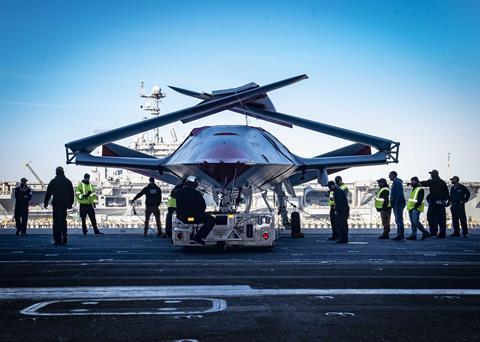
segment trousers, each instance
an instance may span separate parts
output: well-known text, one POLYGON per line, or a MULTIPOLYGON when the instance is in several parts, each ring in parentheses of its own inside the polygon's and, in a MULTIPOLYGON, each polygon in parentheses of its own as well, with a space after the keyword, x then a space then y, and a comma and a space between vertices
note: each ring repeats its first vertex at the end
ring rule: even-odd
POLYGON ((146 231, 148 230, 150 218, 151 214, 153 214, 156 220, 157 232, 158 235, 162 234, 162 230, 160 218, 160 211, 158 207, 152 206, 154 207, 146 207, 145 210, 145 226, 144 230, 146 231))
POLYGON ((336 219, 336 225, 338 236, 338 241, 344 242, 348 242, 348 224, 349 210, 345 211, 341 211, 343 212, 336 211, 335 215, 336 219))
POLYGON ((422 224, 420 220, 420 213, 417 209, 413 209, 408 212, 409 213, 410 223, 411 221, 412 236, 416 236, 417 229, 421 231, 422 233, 426 233, 426 230, 422 224))
POLYGON ((404 206, 396 206, 398 207, 393 207, 393 211, 397 228, 397 237, 404 238, 404 225, 403 216, 404 206))
POLYGON ((428 207, 427 214, 427 219, 429 226, 431 235, 437 235, 438 232, 439 235, 444 237, 446 234, 446 210, 444 206, 438 205, 434 203, 430 203, 428 207))
POLYGON ((460 234, 459 220, 461 225, 462 230, 462 234, 464 235, 468 234, 468 226, 466 214, 465 210, 465 206, 462 202, 462 204, 458 203, 453 203, 451 206, 452 224, 454 232, 460 234))
POLYGON ((85 235, 87 233, 86 216, 87 218, 87 214, 89 218, 95 233, 99 232, 97 225, 95 214, 95 211, 92 204, 80 204, 80 214, 82 225, 82 230, 85 235))
POLYGON ((338 234, 336 226, 335 210, 333 206, 331 206, 330 209, 330 219, 332 232, 332 236, 333 238, 337 238, 338 236, 338 234))
POLYGON ((174 207, 168 207, 168 211, 167 212, 165 226, 166 224, 166 233, 167 237, 171 237, 172 235, 172 219, 173 214, 176 210, 176 208, 174 207))
POLYGON ((388 210, 384 210, 380 211, 381 221, 382 219, 383 231, 383 235, 385 236, 389 236, 390 232, 390 223, 392 210, 390 209, 386 209, 388 210))
POLYGON ((14 218, 15 220, 17 233, 19 233, 26 234, 26 230, 28 221, 28 205, 22 206, 24 205, 16 205, 14 211, 14 218))
POLYGON ((56 243, 62 243, 62 239, 66 239, 67 235, 67 207, 55 205, 53 207, 53 238, 56 243))

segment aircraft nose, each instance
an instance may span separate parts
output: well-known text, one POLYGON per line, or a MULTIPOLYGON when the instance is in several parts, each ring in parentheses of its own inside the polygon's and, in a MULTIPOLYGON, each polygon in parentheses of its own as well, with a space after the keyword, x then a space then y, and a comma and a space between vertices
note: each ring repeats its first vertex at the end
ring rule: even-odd
POLYGON ((210 147, 204 150, 199 154, 197 158, 197 162, 220 163, 245 163, 250 161, 248 154, 243 150, 237 146, 225 143, 221 143, 210 147))

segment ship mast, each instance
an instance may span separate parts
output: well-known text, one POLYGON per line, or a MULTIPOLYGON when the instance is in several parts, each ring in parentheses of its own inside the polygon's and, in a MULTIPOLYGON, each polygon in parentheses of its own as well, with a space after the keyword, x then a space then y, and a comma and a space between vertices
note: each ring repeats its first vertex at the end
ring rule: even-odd
MULTIPOLYGON (((161 88, 157 85, 153 86, 150 94, 148 96, 145 92, 144 82, 142 81, 140 85, 140 97, 145 100, 144 104, 139 107, 154 117, 158 117, 160 114, 160 106, 161 100, 167 96, 161 91, 161 88)), ((155 128, 153 131, 153 139, 149 139, 148 143, 150 144, 152 148, 156 144, 160 143, 160 135, 159 128, 155 128)))

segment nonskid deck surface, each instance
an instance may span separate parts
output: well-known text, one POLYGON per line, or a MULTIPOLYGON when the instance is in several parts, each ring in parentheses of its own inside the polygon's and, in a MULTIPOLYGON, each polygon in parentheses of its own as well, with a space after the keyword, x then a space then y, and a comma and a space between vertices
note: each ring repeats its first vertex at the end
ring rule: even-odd
POLYGON ((25 237, 0 234, 0 304, 2 340, 123 340, 127 338, 138 340, 161 340, 195 339, 200 341, 289 340, 431 340, 474 340, 480 333, 478 322, 480 318, 480 235, 474 230, 468 239, 453 238, 397 243, 377 239, 380 230, 355 231, 351 235, 351 244, 340 245, 327 241, 329 231, 321 230, 302 239, 280 237, 274 249, 267 251, 252 249, 232 249, 222 252, 214 248, 188 250, 175 248, 165 239, 134 234, 106 232, 105 236, 70 234, 67 247, 50 246, 51 234, 31 234, 25 237))

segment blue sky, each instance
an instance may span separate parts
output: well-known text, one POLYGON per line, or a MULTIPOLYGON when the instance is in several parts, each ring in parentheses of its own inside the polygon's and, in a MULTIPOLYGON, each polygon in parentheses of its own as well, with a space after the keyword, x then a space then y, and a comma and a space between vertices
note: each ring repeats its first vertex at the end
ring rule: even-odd
MULTIPOLYGON (((238 86, 253 81, 263 84, 306 72, 310 79, 269 94, 279 111, 401 141, 400 164, 353 169, 343 173, 346 180, 375 179, 395 168, 404 179, 416 175, 426 179, 428 169, 437 168, 443 176, 447 176, 447 153, 452 152, 452 173, 469 180, 479 180, 480 74, 480 2, 476 1, 125 1, 0 1, 0 115, 2 130, 0 157, 0 179, 33 178, 23 164, 30 160, 42 178, 49 179, 57 165, 65 165, 64 144, 68 141, 139 120, 144 116, 139 108, 138 87, 142 80, 149 87, 158 83, 168 94, 162 111, 169 112, 197 103, 166 88, 169 84, 204 91, 238 86)), ((349 143, 298 128, 290 129, 251 119, 250 124, 267 128, 295 153, 305 156, 316 155, 349 143)), ((171 126, 184 136, 195 126, 218 124, 244 124, 244 118, 228 111, 187 125, 175 124, 162 130, 166 136, 171 126)), ((69 165, 66 172, 75 180, 88 169, 69 165)))

